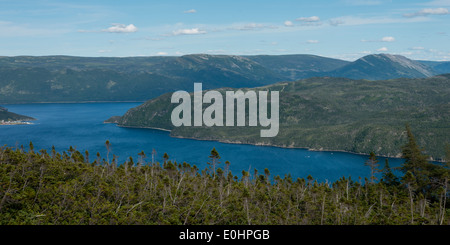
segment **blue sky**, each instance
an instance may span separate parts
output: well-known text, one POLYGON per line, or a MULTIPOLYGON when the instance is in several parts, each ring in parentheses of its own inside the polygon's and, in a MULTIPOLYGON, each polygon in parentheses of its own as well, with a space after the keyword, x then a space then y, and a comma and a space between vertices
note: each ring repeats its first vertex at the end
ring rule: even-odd
POLYGON ((97 57, 102 56, 154 56, 165 55, 176 56, 195 53, 247 55, 267 54, 271 55, 294 54, 312 54, 348 60, 353 60, 369 54, 378 53, 400 54, 412 59, 435 60, 450 60, 450 0, 409 1, 393 0, 365 0, 309 1, 289 0, 267 1, 263 0, 217 1, 208 0, 180 1, 169 0, 161 1, 110 1, 58 1, 50 0, 42 1, 0 0, 0 56, 35 55, 67 55, 97 57))

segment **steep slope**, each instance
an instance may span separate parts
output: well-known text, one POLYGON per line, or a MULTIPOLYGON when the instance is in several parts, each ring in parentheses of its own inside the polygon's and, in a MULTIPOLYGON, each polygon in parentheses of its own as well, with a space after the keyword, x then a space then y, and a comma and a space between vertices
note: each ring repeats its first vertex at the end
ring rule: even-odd
POLYGON ((350 62, 342 60, 323 57, 314 55, 298 54, 300 55, 269 55, 247 56, 246 57, 279 74, 292 80, 297 80, 305 78, 321 76, 324 72, 328 72, 339 68, 345 65, 350 63, 350 62))
POLYGON ((29 102, 51 102, 116 101, 144 101, 183 86, 184 81, 150 73, 127 73, 101 69, 91 69, 79 71, 70 69, 63 69, 56 71, 50 71, 44 68, 22 68, 0 68, 0 103, 6 103, 29 102))
POLYGON ((327 75, 335 77, 342 77, 354 79, 380 80, 398 78, 423 78, 432 76, 436 74, 434 70, 428 66, 423 64, 420 62, 411 60, 403 56, 387 54, 375 54, 365 56, 353 62, 331 72, 327 75))
POLYGON ((202 82, 204 88, 216 88, 224 86, 239 87, 254 87, 268 84, 284 80, 284 78, 254 62, 238 56, 224 56, 190 55, 181 57, 164 59, 148 59, 146 65, 138 64, 135 68, 132 64, 138 60, 142 62, 146 60, 137 58, 124 59, 121 67, 120 58, 93 58, 88 62, 82 58, 75 58, 67 60, 67 57, 46 57, 42 58, 53 65, 43 63, 39 65, 36 58, 20 57, 8 66, 0 66, 0 103, 36 102, 93 101, 144 101, 170 91, 183 90, 193 90, 193 82, 202 82))
MULTIPOLYGON (((366 154, 372 151, 381 155, 398 156, 405 139, 404 130, 405 122, 410 124, 421 146, 433 157, 443 159, 445 143, 450 143, 450 75, 420 79, 401 79, 378 81, 356 80, 340 78, 313 78, 287 83, 280 83, 256 89, 280 91, 280 133, 274 138, 260 138, 260 127, 174 127, 171 122, 171 112, 177 104, 170 103, 171 94, 166 94, 130 110, 120 118, 114 118, 119 126, 140 127, 151 127, 171 130, 171 136, 228 142, 269 145, 285 147, 300 147, 315 149, 347 151, 366 154)), ((224 94, 225 88, 220 90, 224 94)))
POLYGON ((192 82, 201 82, 206 83, 203 87, 207 89, 222 87, 252 87, 265 85, 280 81, 287 79, 286 78, 274 72, 247 58, 241 56, 223 55, 194 54, 182 56, 176 59, 159 64, 154 67, 154 72, 168 76, 183 78, 192 82))

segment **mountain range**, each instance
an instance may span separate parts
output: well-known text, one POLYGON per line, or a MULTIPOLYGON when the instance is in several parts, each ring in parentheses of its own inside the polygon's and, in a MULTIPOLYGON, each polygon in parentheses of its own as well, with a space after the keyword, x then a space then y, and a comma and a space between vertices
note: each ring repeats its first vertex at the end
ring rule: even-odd
POLYGON ((180 90, 192 91, 194 82, 203 82, 203 89, 211 89, 223 87, 232 87, 237 88, 262 86, 284 81, 293 81, 306 78, 317 77, 339 77, 355 79, 380 80, 400 78, 423 78, 450 72, 450 62, 424 61, 411 60, 403 56, 386 54, 379 54, 369 55, 352 62, 336 59, 312 55, 264 55, 248 56, 193 54, 177 57, 90 57, 56 56, 32 56, 0 57, 0 103, 64 102, 111 101, 145 101, 156 97, 165 93, 180 90))

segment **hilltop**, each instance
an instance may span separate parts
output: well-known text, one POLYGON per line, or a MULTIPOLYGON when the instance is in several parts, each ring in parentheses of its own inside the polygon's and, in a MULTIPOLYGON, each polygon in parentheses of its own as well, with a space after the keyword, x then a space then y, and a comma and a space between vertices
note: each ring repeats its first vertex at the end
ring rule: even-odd
POLYGON ((335 77, 343 77, 355 79, 380 80, 399 78, 421 78, 430 77, 438 73, 432 68, 420 62, 411 60, 403 56, 387 54, 377 54, 366 56, 333 71, 328 75, 335 77))

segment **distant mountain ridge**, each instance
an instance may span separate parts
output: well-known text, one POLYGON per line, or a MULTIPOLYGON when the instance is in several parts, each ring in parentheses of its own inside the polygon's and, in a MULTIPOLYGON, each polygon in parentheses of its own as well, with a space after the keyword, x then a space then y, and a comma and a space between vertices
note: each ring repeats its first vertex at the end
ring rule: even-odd
POLYGON ((411 60, 403 56, 387 54, 375 54, 371 55, 365 56, 353 62, 335 70, 330 73, 330 76, 335 77, 342 77, 356 79, 381 80, 399 78, 421 78, 430 77, 438 73, 430 67, 420 62, 411 60))
POLYGON ((114 101, 145 101, 168 92, 179 90, 191 91, 193 82, 202 82, 204 90, 223 87, 255 87, 267 85, 283 81, 291 81, 313 77, 340 77, 356 79, 381 80, 399 78, 422 78, 444 73, 450 73, 450 62, 420 61, 415 61, 399 55, 381 54, 367 55, 353 62, 312 55, 301 54, 297 55, 260 55, 248 56, 226 55, 193 54, 177 57, 171 56, 141 57, 84 57, 62 56, 32 56, 0 57, 0 103, 59 102, 114 101))
POLYGON ((300 79, 318 76, 322 76, 328 72, 332 71, 352 62, 336 59, 323 57, 314 55, 301 54, 299 55, 285 55, 275 56, 268 55, 248 56, 248 58, 258 63, 267 68, 272 70, 285 77, 292 81, 300 79))

